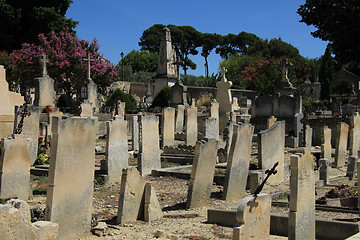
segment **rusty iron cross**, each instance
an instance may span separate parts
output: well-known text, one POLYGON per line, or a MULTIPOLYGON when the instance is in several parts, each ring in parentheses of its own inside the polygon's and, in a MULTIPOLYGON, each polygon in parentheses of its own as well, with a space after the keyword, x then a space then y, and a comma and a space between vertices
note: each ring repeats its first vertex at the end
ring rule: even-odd
POLYGON ((269 177, 272 175, 275 175, 277 172, 276 167, 278 166, 279 162, 276 162, 272 168, 271 169, 267 169, 265 172, 266 176, 262 183, 261 183, 255 191, 253 195, 256 196, 260 193, 269 177))

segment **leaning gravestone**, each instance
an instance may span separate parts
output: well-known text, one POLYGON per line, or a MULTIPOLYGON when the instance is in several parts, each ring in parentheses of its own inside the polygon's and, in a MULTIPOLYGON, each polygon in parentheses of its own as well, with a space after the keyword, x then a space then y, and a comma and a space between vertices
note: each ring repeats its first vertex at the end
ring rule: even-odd
POLYGON ((162 146, 170 146, 174 145, 175 141, 174 142, 175 136, 174 132, 175 130, 175 109, 170 107, 167 107, 163 109, 162 122, 162 146))
POLYGON ((214 139, 208 139, 208 141, 199 141, 196 143, 195 152, 189 184, 188 196, 186 204, 187 208, 194 208, 208 206, 209 202, 214 174, 217 157, 216 157, 218 146, 218 142, 214 139))
POLYGON ((350 155, 352 155, 358 157, 358 152, 360 148, 360 116, 358 112, 355 112, 350 119, 350 128, 351 126, 349 141, 350 139, 349 145, 350 151, 350 155))
POLYGON ((132 149, 134 152, 138 152, 139 150, 139 129, 138 116, 136 115, 132 117, 132 149))
POLYGON ((339 123, 336 130, 337 130, 336 148, 335 151, 335 166, 338 167, 344 166, 346 161, 347 152, 348 134, 349 130, 349 126, 345 123, 341 122, 342 123, 339 123))
POLYGON ((186 109, 187 116, 186 114, 186 123, 185 130, 186 136, 185 141, 186 145, 188 145, 195 146, 197 139, 197 133, 198 129, 197 122, 197 108, 194 106, 192 106, 186 109))
POLYGON ((290 201, 289 210, 288 233, 289 239, 315 239, 315 180, 313 162, 313 157, 310 152, 310 149, 305 148, 303 154, 291 155, 291 162, 290 169, 291 167, 290 188, 290 201))
POLYGON ((219 104, 214 98, 211 102, 210 113, 210 117, 215 119, 214 128, 213 132, 216 134, 215 137, 216 140, 219 140, 219 120, 220 122, 219 115, 219 104))
POLYGON ((159 136, 159 118, 154 115, 139 115, 140 129, 140 140, 139 151, 138 164, 138 168, 142 176, 149 175, 153 169, 160 169, 161 167, 160 149, 159 136))
POLYGON ((127 129, 127 123, 124 119, 117 115, 112 121, 107 121, 106 147, 105 170, 107 170, 108 176, 108 180, 110 183, 115 182, 120 182, 122 174, 122 169, 129 167, 128 166, 128 152, 127 129))
POLYGON ((233 235, 232 239, 235 240, 261 239, 265 240, 270 239, 270 229, 271 207, 271 196, 267 194, 260 194, 256 196, 246 196, 240 203, 236 214, 237 224, 233 229, 233 235))
POLYGON ((31 164, 30 151, 30 140, 23 136, 14 134, 11 138, 2 138, 1 142, 0 169, 0 199, 5 199, 16 198, 24 200, 28 200, 32 196, 31 192, 30 179, 30 168, 31 164))
POLYGON ((281 182, 284 178, 284 161, 285 139, 285 121, 277 121, 274 125, 269 128, 258 133, 258 148, 259 164, 259 168, 264 170, 272 168, 276 162, 279 162, 277 170, 278 171, 276 175, 272 176, 269 180, 270 183, 276 183, 281 182))
POLYGON ((176 118, 175 129, 175 133, 182 133, 184 128, 184 116, 185 106, 183 105, 178 105, 176 111, 176 118))
POLYGON ((93 185, 95 166, 95 146, 97 118, 78 118, 80 117, 66 118, 53 117, 52 141, 46 203, 46 220, 59 224, 59 234, 58 239, 75 239, 90 232, 91 224, 93 193, 93 185))
POLYGON ((253 132, 254 131, 254 127, 247 123, 240 125, 235 124, 234 129, 233 140, 231 144, 230 151, 227 164, 225 180, 224 185, 223 198, 228 201, 235 201, 241 199, 246 191, 246 187, 248 175, 253 132))
POLYGON ((153 221, 163 217, 163 213, 158 199, 156 195, 156 193, 154 189, 150 183, 146 183, 144 193, 144 220, 147 222, 153 221))

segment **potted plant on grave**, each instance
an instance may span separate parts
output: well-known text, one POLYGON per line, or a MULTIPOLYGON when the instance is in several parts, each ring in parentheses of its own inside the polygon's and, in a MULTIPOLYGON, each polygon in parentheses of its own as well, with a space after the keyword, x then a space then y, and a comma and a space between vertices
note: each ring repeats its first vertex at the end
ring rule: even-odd
POLYGON ((339 195, 341 206, 353 208, 358 208, 358 194, 356 189, 348 185, 341 185, 339 188, 339 195))

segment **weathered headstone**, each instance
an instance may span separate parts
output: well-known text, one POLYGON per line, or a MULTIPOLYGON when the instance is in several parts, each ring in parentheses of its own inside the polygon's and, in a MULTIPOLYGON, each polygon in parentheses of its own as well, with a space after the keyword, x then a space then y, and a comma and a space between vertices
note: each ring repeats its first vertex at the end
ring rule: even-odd
POLYGON ((192 106, 186 109, 186 123, 185 130, 186 136, 185 141, 186 145, 190 145, 195 146, 197 139, 198 126, 197 125, 197 108, 194 106, 192 106))
POLYGON ((139 128, 138 117, 139 116, 135 115, 133 116, 132 117, 132 149, 134 152, 138 152, 139 150, 139 128))
POLYGON ((41 57, 40 62, 42 66, 42 76, 37 78, 36 79, 37 85, 35 89, 35 96, 34 105, 42 108, 42 109, 49 105, 51 106, 55 106, 56 94, 54 87, 55 81, 48 76, 46 66, 46 64, 50 61, 47 59, 45 54, 43 54, 42 59, 41 57))
POLYGON ((218 121, 217 119, 213 117, 208 117, 210 118, 206 118, 204 124, 205 122, 205 138, 209 138, 207 139, 213 138, 217 140, 219 140, 218 127, 218 121))
POLYGON ((46 220, 59 224, 59 234, 58 239, 75 239, 82 235, 89 233, 91 228, 92 202, 93 200, 93 185, 95 166, 95 146, 97 118, 78 118, 80 117, 66 118, 53 117, 52 141, 46 203, 46 220))
POLYGON ((184 128, 184 116, 185 106, 183 105, 178 105, 176 111, 176 118, 175 129, 175 133, 182 133, 184 128))
POLYGON ((261 239, 265 240, 270 239, 270 228, 271 206, 271 196, 267 194, 260 194, 256 196, 247 196, 241 201, 237 210, 236 217, 238 225, 233 228, 233 235, 232 239, 235 240, 261 239))
POLYGON ((126 118, 125 117, 125 104, 126 106, 125 102, 122 102, 118 100, 116 104, 117 109, 115 110, 117 111, 116 115, 117 115, 122 119, 126 118))
POLYGON ((216 134, 215 137, 216 140, 219 140, 219 124, 220 120, 219 115, 219 104, 214 98, 211 102, 210 113, 210 117, 215 119, 216 121, 214 127, 215 127, 214 132, 216 134))
POLYGON ((349 141, 350 155, 351 155, 359 157, 358 154, 359 149, 360 151, 360 116, 358 112, 355 112, 350 119, 350 138, 349 136, 350 143, 349 141))
POLYGON ((322 180, 324 183, 324 185, 328 185, 329 183, 329 160, 325 158, 320 158, 319 161, 319 180, 322 180))
POLYGON ((310 149, 305 148, 303 154, 291 155, 291 162, 290 169, 291 167, 290 188, 290 203, 289 208, 288 235, 289 239, 315 239, 315 180, 313 164, 313 158, 310 152, 310 149))
POLYGON ((272 176, 269 180, 270 183, 278 183, 284 179, 284 161, 285 139, 285 121, 277 121, 274 125, 269 128, 258 133, 258 155, 259 161, 258 159, 260 169, 269 169, 273 167, 276 162, 279 162, 277 170, 278 171, 276 175, 272 176))
POLYGON ((92 117, 93 115, 93 104, 88 100, 84 100, 83 104, 82 102, 81 105, 81 117, 92 117))
POLYGON ((349 156, 347 168, 347 171, 346 176, 350 177, 349 178, 349 180, 353 180, 354 174, 355 176, 356 168, 356 163, 358 158, 355 156, 349 156))
POLYGON ((224 185, 223 198, 229 201, 235 201, 241 199, 246 191, 246 187, 249 169, 250 155, 251 152, 252 138, 254 127, 247 123, 247 124, 238 125, 234 124, 234 129, 233 140, 231 144, 229 156, 227 160, 227 164, 225 180, 224 185))
POLYGON ((277 118, 276 117, 272 115, 272 116, 267 119, 267 128, 270 128, 277 120, 277 118))
POLYGON ((148 222, 155 220, 156 220, 163 217, 163 215, 160 204, 156 195, 156 193, 154 189, 151 185, 150 183, 146 183, 145 188, 144 195, 145 200, 144 201, 144 220, 148 222))
POLYGON ((143 196, 145 188, 146 183, 138 171, 134 166, 129 168, 123 169, 123 174, 122 174, 120 191, 118 211, 117 220, 117 224, 125 223, 134 221, 138 219, 142 219, 144 215, 144 200, 143 196))
POLYGON ((174 142, 175 136, 174 132, 175 130, 175 109, 170 107, 165 107, 167 108, 163 108, 162 121, 162 146, 170 146, 174 145, 175 141, 174 142))
POLYGON ((0 168, 0 199, 4 199, 17 198, 24 200, 28 200, 32 196, 31 192, 30 179, 30 168, 31 164, 30 149, 30 140, 23 136, 14 134, 11 138, 2 138, 1 143, 0 168))
POLYGON ((342 123, 339 123, 336 130, 337 132, 336 146, 335 153, 335 162, 334 162, 336 167, 340 167, 345 165, 347 153, 348 134, 349 130, 349 126, 345 123, 341 122, 342 123))
POLYGON ((217 157, 216 157, 218 146, 218 142, 214 139, 208 139, 208 141, 199 141, 196 143, 195 152, 189 184, 189 188, 187 201, 186 208, 194 208, 208 206, 209 202, 214 174, 216 162, 217 157))
POLYGON ((219 114, 222 115, 226 115, 226 113, 231 111, 232 99, 232 97, 230 89, 232 85, 232 82, 227 80, 225 76, 225 75, 227 71, 225 68, 222 68, 221 72, 223 76, 221 80, 221 81, 216 83, 217 91, 216 100, 219 104, 219 114))
POLYGON ((329 160, 330 162, 332 158, 331 157, 332 148, 331 143, 331 132, 332 130, 326 126, 325 125, 322 129, 321 135, 322 137, 321 153, 321 157, 329 160))
POLYGON ((105 169, 108 174, 108 182, 121 182, 122 170, 123 169, 128 167, 128 152, 127 129, 127 123, 124 119, 119 116, 115 116, 113 121, 107 121, 106 147, 105 169))
POLYGON ((138 168, 142 176, 150 174, 153 169, 160 169, 161 167, 160 151, 159 134, 159 120, 157 116, 153 115, 139 115, 140 131, 140 140, 139 151, 138 164, 138 168))
POLYGON ((313 129, 308 125, 306 125, 305 132, 305 147, 307 148, 311 148, 312 146, 312 137, 313 129))

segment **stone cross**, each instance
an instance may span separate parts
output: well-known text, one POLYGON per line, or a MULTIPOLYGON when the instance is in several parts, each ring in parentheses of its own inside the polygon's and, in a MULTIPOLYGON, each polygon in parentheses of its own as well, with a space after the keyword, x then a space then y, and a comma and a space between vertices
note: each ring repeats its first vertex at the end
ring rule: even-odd
POLYGON ((224 66, 220 71, 223 77, 222 76, 222 81, 225 82, 228 80, 226 78, 225 75, 228 71, 224 66))
POLYGON ((173 63, 173 65, 176 65, 177 77, 177 81, 180 82, 180 67, 183 63, 184 65, 184 61, 182 61, 181 62, 180 57, 178 57, 176 62, 173 63))
POLYGON ((46 65, 49 61, 44 53, 43 55, 42 53, 42 58, 40 59, 40 63, 42 67, 42 76, 48 76, 47 71, 46 65))
POLYGON ((292 66, 292 64, 287 60, 289 59, 283 59, 281 67, 282 71, 282 77, 281 81, 283 82, 287 82, 288 80, 288 71, 290 66, 292 66))
POLYGON ((91 80, 90 74, 91 72, 91 67, 90 63, 96 61, 92 59, 90 59, 90 53, 88 50, 87 54, 87 58, 82 58, 84 59, 82 60, 87 62, 87 71, 88 69, 87 75, 87 79, 90 80, 91 80))

